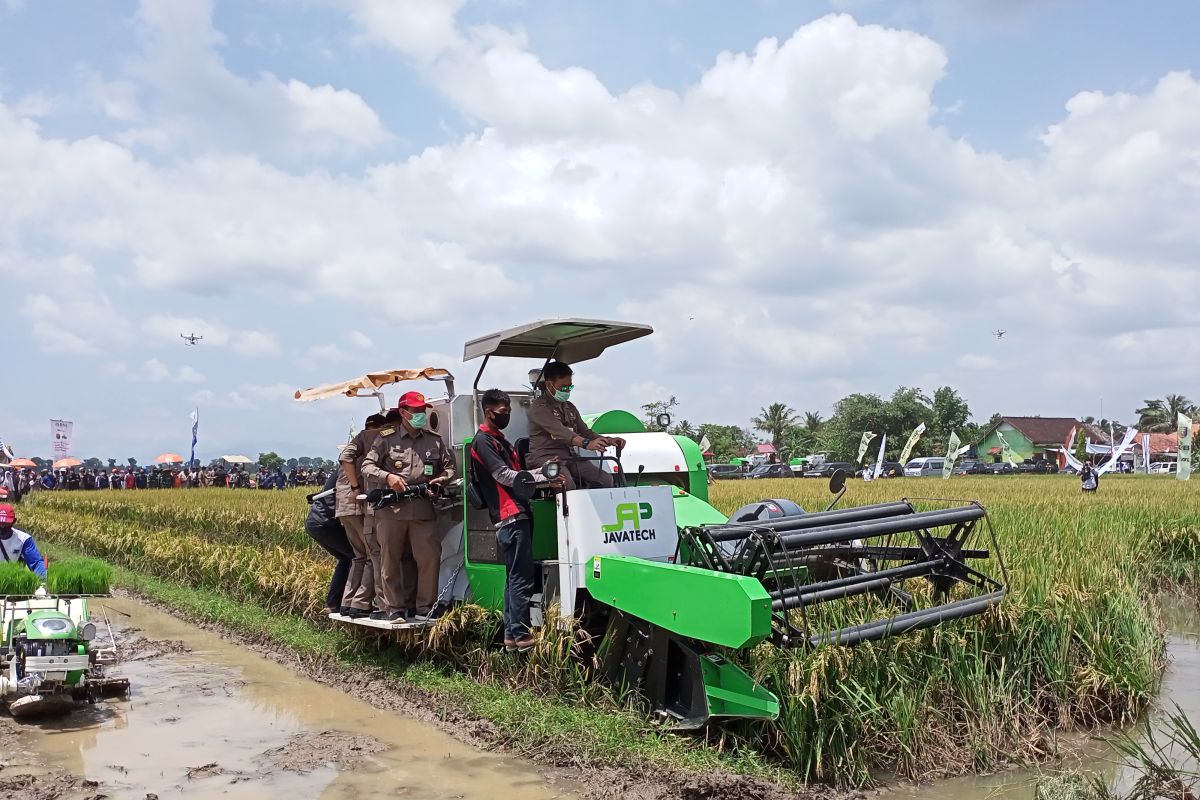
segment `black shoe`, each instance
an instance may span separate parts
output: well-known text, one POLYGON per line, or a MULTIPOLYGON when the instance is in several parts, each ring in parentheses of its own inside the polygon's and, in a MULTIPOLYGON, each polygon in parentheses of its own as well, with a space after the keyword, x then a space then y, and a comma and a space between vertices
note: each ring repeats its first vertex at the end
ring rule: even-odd
POLYGON ((409 618, 414 618, 418 616, 417 612, 415 608, 408 608, 405 612, 405 616, 409 618))
MULTIPOLYGON (((386 622, 397 622, 402 623, 406 621, 405 615, 399 611, 382 613, 379 619, 386 622)), ((371 614, 372 618, 375 618, 375 614, 371 614)))
POLYGON ((387 614, 387 612, 381 611, 374 611, 369 614, 369 619, 374 620, 382 620, 387 614))
POLYGON ((348 608, 340 613, 344 616, 351 619, 358 619, 370 616, 371 612, 367 610, 351 608, 348 608))
POLYGON ((434 621, 441 617, 446 613, 447 609, 441 606, 437 606, 426 613, 416 615, 414 619, 419 622, 429 622, 434 621))

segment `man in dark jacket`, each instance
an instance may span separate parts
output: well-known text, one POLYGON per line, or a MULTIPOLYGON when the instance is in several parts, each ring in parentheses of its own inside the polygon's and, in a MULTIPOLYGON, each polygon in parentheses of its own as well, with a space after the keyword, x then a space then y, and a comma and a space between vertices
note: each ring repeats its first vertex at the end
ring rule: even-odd
POLYGON ((335 558, 336 562, 322 613, 330 614, 339 611, 354 554, 342 525, 335 517, 335 502, 334 493, 337 477, 336 472, 329 477, 320 493, 328 492, 328 496, 312 501, 305 528, 307 533, 327 552, 335 558))
POLYGON ((511 418, 511 399, 499 389, 489 389, 482 395, 481 406, 485 421, 480 427, 470 446, 470 462, 473 482, 497 529, 497 541, 505 562, 506 582, 504 601, 504 644, 508 651, 526 651, 536 643, 532 633, 529 607, 535 579, 532 551, 532 515, 528 495, 529 479, 561 489, 562 480, 549 482, 540 469, 523 473, 515 450, 502 433, 511 418))

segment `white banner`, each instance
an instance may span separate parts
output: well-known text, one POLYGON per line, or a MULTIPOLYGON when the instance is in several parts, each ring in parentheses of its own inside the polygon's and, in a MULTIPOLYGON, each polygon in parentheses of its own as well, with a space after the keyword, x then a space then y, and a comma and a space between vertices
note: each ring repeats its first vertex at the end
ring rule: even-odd
POLYGON ((867 431, 863 433, 855 465, 862 464, 870 442, 876 435, 875 432, 867 431))
POLYGON ((1063 454, 1068 465, 1069 466, 1078 472, 1082 472, 1084 462, 1075 457, 1075 455, 1068 449, 1059 448, 1059 452, 1063 454))
POLYGON ((952 432, 949 436, 947 453, 942 470, 942 476, 944 480, 949 479, 952 473, 954 462, 957 457, 957 451, 960 445, 960 440, 956 432, 952 432))
POLYGON ((1007 441, 1001 432, 997 430, 996 434, 1001 444, 1003 457, 1010 465, 1015 467, 1016 463, 1011 446, 1007 441))
POLYGON ((898 460, 901 465, 905 465, 915 445, 926 430, 926 424, 920 423, 914 430, 908 439, 904 447, 898 460))
MULTIPOLYGON (((874 468, 872 478, 875 479, 880 477, 882 473, 887 437, 886 432, 882 437, 882 438, 877 461, 874 468)), ((864 476, 868 471, 870 470, 864 470, 864 476)))
POLYGON ((1179 439, 1177 480, 1190 480, 1193 439, 1192 432, 1192 420, 1180 412, 1178 416, 1178 429, 1179 439))
POLYGON ((7 443, 0 439, 0 453, 9 460, 15 459, 13 452, 7 443))
POLYGON ((52 444, 53 460, 57 460, 71 456, 73 425, 72 421, 50 420, 52 431, 52 444))
POLYGON ((699 445, 702 452, 702 455, 711 451, 712 447, 710 441, 706 435, 701 438, 699 445))
POLYGON ((1111 458, 1097 469, 1098 474, 1102 475, 1114 468, 1118 464, 1119 460, 1129 449, 1132 445, 1138 432, 1134 429, 1130 427, 1127 431, 1120 445, 1113 453, 1111 458))
POLYGON ((1149 434, 1143 434, 1142 439, 1142 444, 1144 468, 1145 471, 1148 475, 1150 471, 1150 461, 1151 457, 1150 444, 1150 438, 1149 434))

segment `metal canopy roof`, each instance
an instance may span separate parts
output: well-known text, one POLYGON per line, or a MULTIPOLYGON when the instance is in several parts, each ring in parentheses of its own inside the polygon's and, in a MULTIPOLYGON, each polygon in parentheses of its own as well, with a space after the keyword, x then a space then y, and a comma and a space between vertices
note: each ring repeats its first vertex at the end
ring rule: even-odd
POLYGON ((576 363, 596 358, 610 347, 651 334, 654 328, 647 325, 588 319, 562 318, 538 321, 471 340, 464 346, 464 362, 483 356, 548 359, 553 358, 568 363, 576 363))
POLYGON ((374 372, 341 382, 296 391, 294 397, 300 401, 312 401, 337 396, 355 397, 376 395, 382 387, 402 381, 424 379, 432 381, 446 380, 451 382, 454 378, 449 371, 441 368, 428 367, 421 369, 404 369, 374 372))

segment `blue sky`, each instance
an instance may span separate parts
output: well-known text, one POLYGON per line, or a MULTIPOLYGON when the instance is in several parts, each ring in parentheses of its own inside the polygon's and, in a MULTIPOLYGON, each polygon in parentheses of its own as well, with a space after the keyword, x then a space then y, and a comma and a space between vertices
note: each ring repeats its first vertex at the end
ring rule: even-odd
POLYGON ((308 0, 40 3, 0 0, 0 272, 9 323, 8 396, 0 407, 0 435, 24 455, 47 452, 51 416, 76 421, 78 455, 144 459, 186 446, 190 409, 201 408, 201 456, 234 451, 329 455, 366 402, 296 404, 291 390, 373 369, 440 364, 468 383, 474 368, 458 364, 464 339, 550 315, 625 318, 654 325, 657 335, 580 369, 583 405, 628 407, 673 393, 689 420, 741 423, 770 401, 823 412, 848 391, 889 391, 897 385, 958 386, 977 413, 1076 415, 1107 413, 1128 420, 1141 399, 1196 387, 1200 154, 1199 6, 1190 2, 1132 3, 837 0, 833 2, 587 2, 308 0), (205 334, 202 347, 183 348, 179 332, 205 334))

